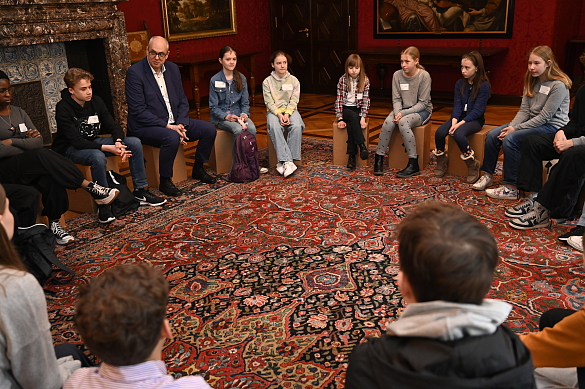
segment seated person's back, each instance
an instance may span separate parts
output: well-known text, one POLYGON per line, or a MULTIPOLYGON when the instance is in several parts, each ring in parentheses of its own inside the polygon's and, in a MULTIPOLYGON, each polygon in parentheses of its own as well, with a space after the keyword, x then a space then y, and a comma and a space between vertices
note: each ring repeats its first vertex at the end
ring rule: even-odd
POLYGON ((401 222, 399 229, 399 246, 400 268, 397 282, 407 306, 399 318, 387 326, 388 333, 379 338, 370 338, 355 349, 351 356, 346 377, 346 388, 534 388, 531 355, 514 333, 502 325, 512 307, 503 301, 484 299, 491 286, 494 269, 498 262, 498 252, 495 240, 487 228, 473 217, 454 205, 436 202, 430 202, 421 205, 401 222))

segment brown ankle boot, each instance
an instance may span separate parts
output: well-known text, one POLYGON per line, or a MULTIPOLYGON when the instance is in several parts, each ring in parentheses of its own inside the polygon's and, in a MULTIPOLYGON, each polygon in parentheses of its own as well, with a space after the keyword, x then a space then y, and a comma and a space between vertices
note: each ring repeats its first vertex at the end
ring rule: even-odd
POLYGON ((468 169, 467 183, 473 184, 479 179, 480 175, 480 163, 474 158, 474 154, 472 150, 471 155, 467 156, 461 155, 461 157, 467 165, 468 169))
POLYGON ((446 153, 447 152, 440 152, 436 150, 432 150, 433 154, 435 154, 437 161, 437 165, 434 171, 434 175, 437 177, 443 177, 445 174, 447 170, 448 162, 448 157, 446 153))

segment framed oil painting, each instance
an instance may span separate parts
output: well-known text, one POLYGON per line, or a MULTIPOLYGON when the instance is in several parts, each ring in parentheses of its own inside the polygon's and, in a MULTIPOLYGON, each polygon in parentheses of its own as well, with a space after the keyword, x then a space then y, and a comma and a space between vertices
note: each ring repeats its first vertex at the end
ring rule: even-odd
POLYGON ((165 36, 170 41, 176 41, 212 37, 216 36, 236 34, 237 32, 235 6, 235 0, 162 0, 163 21, 165 36))
POLYGON ((511 38, 513 20, 514 0, 375 0, 375 8, 374 38, 484 38, 511 38))

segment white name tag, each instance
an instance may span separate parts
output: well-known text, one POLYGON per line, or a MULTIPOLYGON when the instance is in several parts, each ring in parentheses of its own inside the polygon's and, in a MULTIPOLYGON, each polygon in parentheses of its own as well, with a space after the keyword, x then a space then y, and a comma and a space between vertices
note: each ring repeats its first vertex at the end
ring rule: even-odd
POLYGON ((363 99, 363 93, 357 93, 356 98, 359 99, 363 99))
POLYGON ((285 91, 292 91, 293 89, 293 85, 291 84, 283 84, 282 86, 282 90, 285 91))
POLYGON ((19 126, 20 132, 27 132, 28 130, 25 124, 26 123, 20 123, 19 126))
POLYGON ((88 124, 94 124, 99 123, 99 119, 97 115, 92 115, 94 116, 89 116, 88 119, 88 124))
POLYGON ((541 85, 539 90, 539 94, 540 93, 547 95, 548 95, 550 91, 550 87, 549 87, 542 85, 541 85))
POLYGON ((409 84, 400 84, 400 89, 404 91, 408 91, 409 89, 409 84))
POLYGON ((464 107, 463 111, 467 111, 467 104, 465 104, 464 107))
POLYGON ((215 87, 218 88, 224 88, 226 87, 226 83, 222 81, 215 81, 215 87))

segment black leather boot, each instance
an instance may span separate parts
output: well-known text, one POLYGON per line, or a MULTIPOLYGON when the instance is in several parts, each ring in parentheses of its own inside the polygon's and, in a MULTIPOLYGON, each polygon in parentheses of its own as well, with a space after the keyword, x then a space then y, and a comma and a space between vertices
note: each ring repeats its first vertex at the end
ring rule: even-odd
POLYGON ((369 156, 369 152, 367 148, 364 143, 362 143, 358 145, 358 146, 360 150, 360 158, 363 160, 367 160, 369 156))
POLYGON ((356 169, 356 155, 349 155, 348 157, 348 161, 347 168, 352 170, 356 169))
POLYGON ((192 173, 192 177, 193 179, 197 179, 205 183, 212 184, 216 182, 216 177, 212 176, 207 173, 203 167, 203 163, 199 162, 195 162, 194 167, 192 173))
POLYGON ((409 160, 407 166, 402 170, 398 172, 397 172, 396 176, 400 178, 407 178, 412 176, 419 175, 420 173, 418 161, 418 156, 415 158, 409 158, 409 160))
POLYGON ((374 175, 383 175, 383 169, 384 157, 385 156, 376 154, 375 156, 374 169, 374 175))

